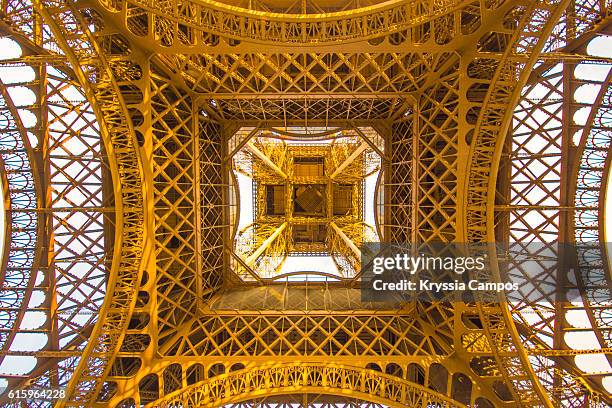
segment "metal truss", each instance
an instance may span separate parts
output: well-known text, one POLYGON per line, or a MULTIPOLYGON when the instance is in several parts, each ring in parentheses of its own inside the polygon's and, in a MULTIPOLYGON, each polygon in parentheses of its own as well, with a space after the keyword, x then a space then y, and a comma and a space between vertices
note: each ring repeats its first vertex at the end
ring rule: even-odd
MULTIPOLYGON (((265 252, 277 253, 286 247, 291 225, 265 219, 245 237, 256 243, 241 257, 232 255, 239 195, 230 159, 244 148, 250 158, 235 167, 278 181, 290 172, 278 150, 250 140, 260 128, 289 133, 290 128, 354 129, 366 143, 337 150, 328 159, 351 179, 362 177, 364 171, 346 162, 358 148, 379 154, 383 171, 376 188, 376 232, 390 242, 544 242, 549 250, 558 242, 590 243, 602 237, 604 175, 608 173, 610 75, 602 83, 579 142, 573 144, 568 122, 579 106, 569 102, 578 83, 571 70, 586 59, 583 45, 596 33, 609 31, 610 5, 604 2, 551 0, 411 2, 396 0, 360 8, 350 0, 334 7, 318 0, 273 6, 264 1, 250 2, 251 9, 205 1, 184 2, 128 0, 4 1, 1 30, 26 49, 20 57, 0 62, 0 67, 32 67, 36 76, 25 85, 36 94, 36 102, 24 107, 12 103, 11 84, 1 83, 0 173, 10 216, 0 291, 0 311, 8 313, 0 328, 0 346, 5 356, 20 331, 31 295, 43 289, 47 294, 40 308, 49 316, 40 331, 50 336, 30 374, 9 380, 12 387, 65 386, 70 397, 57 406, 281 406, 299 398, 303 406, 406 406, 553 407, 602 407, 611 403, 599 376, 582 373, 572 359, 594 351, 570 349, 559 333, 571 331, 563 316, 575 307, 567 302, 546 304, 551 295, 541 288, 537 302, 505 302, 487 296, 474 303, 431 301, 384 308, 362 301, 351 280, 319 285, 280 285, 239 278, 232 270, 252 271, 265 252), (32 111, 38 122, 33 128, 21 123, 20 108, 32 111), (277 301, 259 300, 264 292, 277 301)), ((609 267, 603 263, 590 271, 582 307, 605 354, 610 355, 609 305, 598 301, 609 286, 609 267)), ((330 225, 332 251, 344 255, 343 268, 356 270, 358 245, 365 239, 360 219, 330 225)), ((22 406, 45 406, 39 401, 24 401, 22 406)), ((263 209, 262 195, 253 200, 263 209)))
MULTIPOLYGON (((498 240, 506 239, 517 244, 517 254, 538 245, 540 253, 562 253, 559 243, 572 242, 572 210, 575 202, 571 192, 576 175, 570 169, 575 166, 570 157, 572 133, 577 125, 568 125, 579 106, 570 102, 577 87, 573 71, 575 64, 569 63, 555 65, 544 61, 524 89, 514 112, 513 128, 503 150, 497 185, 496 212, 487 214, 498 240)), ((509 308, 519 332, 520 341, 533 349, 529 358, 536 375, 552 398, 571 406, 586 404, 599 406, 601 387, 598 382, 576 370, 569 356, 590 352, 587 350, 570 350, 565 342, 563 335, 573 330, 564 320, 572 305, 557 298, 554 289, 544 289, 542 282, 558 279, 560 271, 539 264, 540 270, 527 272, 521 264, 515 264, 517 275, 523 277, 536 290, 510 301, 509 308), (543 356, 553 357, 552 361, 543 356)), ((571 52, 593 36, 588 34, 578 39, 570 37, 562 41, 552 36, 544 45, 545 49, 559 46, 571 52)), ((569 30, 563 19, 557 26, 569 30)), ((599 283, 603 287, 610 285, 600 278, 599 283)), ((602 341, 602 354, 608 345, 602 341)), ((586 289, 584 296, 594 289, 586 289)), ((507 330, 503 324, 501 330, 507 330)))
MULTIPOLYGON (((223 356, 225 361, 242 356, 275 356, 280 359, 285 356, 350 356, 354 357, 377 356, 381 358, 395 356, 437 355, 439 358, 450 354, 449 346, 439 340, 451 338, 453 325, 448 316, 445 320, 415 319, 415 313, 386 311, 382 310, 351 314, 341 311, 331 313, 318 311, 306 316, 277 312, 262 316, 254 313, 237 315, 219 310, 204 318, 194 321, 180 343, 173 344, 167 350, 167 355, 223 356), (188 339, 197 337, 201 339, 198 343, 188 339), (353 332, 349 327, 360 328, 353 332)), ((421 310, 435 310, 428 307, 421 310)))
MULTIPOLYGON (((317 253, 330 255, 340 272, 336 277, 343 279, 355 279, 361 263, 361 252, 358 248, 366 238, 371 241, 379 241, 373 226, 363 223, 364 191, 365 178, 381 170, 384 146, 380 143, 380 136, 371 128, 338 129, 333 132, 313 133, 308 138, 328 137, 332 138, 317 145, 298 133, 283 132, 294 141, 290 145, 283 139, 278 139, 281 134, 272 129, 249 128, 248 137, 242 137, 234 151, 226 160, 232 160, 231 170, 247 177, 254 183, 253 202, 253 221, 239 231, 237 225, 232 228, 234 244, 227 249, 232 255, 232 270, 243 279, 263 282, 278 278, 282 266, 289 254, 317 253), (321 214, 302 214, 294 212, 294 189, 307 184, 314 184, 322 187, 325 194, 321 208, 321 214), (294 229, 304 226, 325 226, 325 238, 320 242, 305 243, 296 241, 293 234, 294 229), (334 214, 335 197, 334 190, 340 185, 349 186, 351 191, 350 211, 344 214, 334 214), (318 175, 305 175, 297 172, 295 162, 299 158, 320 159, 323 172, 318 175), (272 186, 282 188, 285 193, 281 213, 269 214, 267 188, 272 186), (309 143, 295 143, 300 141, 309 143)), ((234 196, 241 196, 236 183, 234 196)), ((239 129, 236 133, 244 136, 246 132, 239 129)), ((237 205, 236 212, 241 211, 241 205, 237 205)))
POLYGON ((359 398, 393 407, 425 407, 434 404, 452 404, 460 408, 464 406, 441 394, 419 385, 411 383, 393 376, 372 370, 332 365, 323 366, 316 364, 303 363, 279 365, 272 368, 262 367, 250 370, 238 370, 232 373, 218 376, 208 381, 186 388, 175 395, 169 394, 166 398, 150 405, 156 407, 166 407, 181 404, 192 406, 221 405, 246 400, 263 395, 270 395, 292 393, 311 393, 330 392, 335 389, 337 393, 344 393, 359 398), (229 383, 242 383, 236 387, 228 387, 229 383), (251 393, 244 393, 245 388, 251 390, 251 393))
POLYGON ((227 404, 226 406, 232 408, 262 407, 269 408, 290 408, 294 406, 302 406, 310 408, 318 407, 333 408, 363 407, 366 408, 383 408, 384 405, 348 397, 332 397, 328 395, 320 394, 298 394, 294 395, 285 395, 274 397, 266 397, 258 398, 247 401, 234 404, 227 404))
MULTIPOLYGON (((28 334, 43 333, 48 339, 45 349, 33 354, 39 356, 35 370, 27 377, 17 377, 10 386, 66 387, 77 402, 96 392, 96 383, 105 367, 102 363, 112 357, 121 338, 109 333, 109 329, 122 327, 129 313, 132 288, 139 273, 138 268, 142 247, 142 203, 138 159, 131 145, 132 133, 121 110, 117 94, 109 89, 110 70, 99 70, 98 60, 83 61, 96 49, 80 48, 78 52, 53 58, 46 57, 60 48, 70 49, 68 44, 86 37, 55 37, 50 33, 57 28, 49 17, 49 25, 43 25, 40 17, 34 18, 32 6, 13 4, 7 7, 4 30, 19 43, 25 57, 7 61, 4 66, 29 67, 34 70, 34 80, 24 84, 34 91, 41 104, 25 105, 18 115, 27 110, 36 117, 35 126, 27 130, 31 142, 36 140, 36 148, 32 148, 30 159, 39 168, 39 203, 32 211, 44 227, 38 234, 37 255, 40 276, 31 278, 32 293, 45 293, 44 299, 34 306, 46 316, 46 324, 28 334), (80 385, 70 381, 75 370, 79 372, 80 385), (117 181, 114 189, 108 189, 111 178, 117 181), (108 73, 105 82, 102 72, 108 73), (109 300, 103 303, 106 294, 109 300)), ((23 401, 30 406, 38 406, 42 401, 23 401)))
MULTIPOLYGON (((28 138, 17 110, 11 99, 6 86, 2 82, 1 87, 2 129, 3 135, 0 165, 3 173, 2 186, 5 196, 3 207, 12 214, 8 220, 4 242, 18 242, 14 247, 6 246, 2 255, 6 261, 2 268, 2 297, 0 308, 4 316, 0 337, 1 350, 6 353, 17 333, 13 328, 21 322, 25 313, 33 288, 36 277, 31 275, 35 265, 36 253, 37 225, 39 221, 35 211, 38 206, 35 183, 39 179, 34 177, 36 170, 31 167, 28 154, 31 150, 28 138)), ((2 361, 7 357, 1 356, 2 361)))
POLYGON ((102 3, 110 12, 118 12, 124 8, 130 10, 129 16, 126 22, 134 34, 141 36, 155 35, 154 39, 164 46, 172 46, 175 42, 190 45, 201 43, 213 45, 219 42, 220 37, 241 41, 265 42, 286 44, 323 43, 367 39, 411 29, 416 33, 424 31, 424 25, 433 21, 438 27, 435 31, 439 38, 447 40, 449 15, 456 10, 457 15, 465 3, 457 1, 447 1, 438 3, 420 2, 410 4, 397 0, 361 9, 343 11, 332 14, 324 20, 303 15, 294 17, 270 13, 262 15, 251 10, 227 7, 220 3, 202 3, 191 1, 180 5, 170 2, 155 5, 145 1, 115 1, 102 3))

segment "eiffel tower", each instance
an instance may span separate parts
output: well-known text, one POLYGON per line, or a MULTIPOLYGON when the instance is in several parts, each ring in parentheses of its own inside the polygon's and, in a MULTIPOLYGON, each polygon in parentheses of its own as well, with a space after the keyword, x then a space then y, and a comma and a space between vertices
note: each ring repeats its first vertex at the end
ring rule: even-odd
POLYGON ((4 209, 0 224, 0 405, 8 407, 342 408, 351 407, 603 408, 612 406, 612 277, 605 236, 612 127, 612 3, 606 0, 5 0, 0 3, 0 180, 4 209), (486 293, 460 301, 441 298, 380 302, 365 298, 360 290, 367 242, 398 244, 461 243, 537 246, 537 259, 528 265, 511 259, 513 277, 523 283, 512 299, 486 293), (561 273, 562 246, 577 248, 576 273, 561 273))

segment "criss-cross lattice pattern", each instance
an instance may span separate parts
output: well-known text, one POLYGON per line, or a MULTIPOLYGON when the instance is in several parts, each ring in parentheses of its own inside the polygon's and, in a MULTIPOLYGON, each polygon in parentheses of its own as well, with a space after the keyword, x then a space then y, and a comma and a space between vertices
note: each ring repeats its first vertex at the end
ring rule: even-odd
MULTIPOLYGON (((2 102, 0 109, 0 172, 9 222, 0 296, 2 358, 34 357, 34 367, 23 376, 0 375, 12 387, 65 386, 69 397, 58 406, 325 406, 388 406, 571 407, 603 407, 612 403, 604 381, 611 373, 589 372, 580 363, 586 355, 611 360, 608 266, 593 243, 602 240, 609 143, 610 74, 598 79, 581 77, 576 70, 585 63, 609 68, 610 58, 587 53, 587 42, 609 29, 610 3, 590 0, 359 2, 348 1, 250 2, 95 0, 89 2, 8 0, 3 5, 1 32, 18 43, 24 53, 0 62, 2 102), (511 276, 524 282, 517 297, 506 303, 484 294, 476 302, 420 301, 391 307, 361 300, 354 276, 358 276, 359 245, 378 234, 389 242, 429 244, 436 242, 519 242, 512 250, 525 253, 527 244, 540 245, 535 270, 514 264, 511 276), (304 266, 322 244, 334 254, 340 277, 314 282, 264 279, 254 270, 280 270, 283 261, 274 257, 292 247, 297 223, 267 213, 245 228, 238 228, 241 202, 250 191, 256 218, 268 206, 265 183, 284 185, 292 170, 291 146, 282 151, 255 135, 262 130, 288 139, 296 129, 321 135, 350 130, 355 139, 330 151, 323 161, 344 184, 356 183, 380 165, 371 204, 359 186, 352 190, 353 213, 325 221, 328 234, 303 251, 304 266), (582 243, 582 275, 556 284, 570 290, 587 285, 580 295, 557 302, 555 289, 541 283, 560 274, 545 261, 563 255, 558 243, 582 243), (15 350, 22 333, 48 335, 49 341, 36 351, 15 350), (31 68, 34 76, 18 85, 5 82, 6 68, 31 68), (238 173, 260 176, 260 184, 242 192, 238 173), (37 329, 23 326, 32 311, 44 312, 46 319, 37 329), (590 332, 590 348, 571 346, 573 334, 590 332), (597 87, 591 100, 577 100, 584 85, 597 87), (366 204, 375 209, 373 226, 363 223, 366 204), (19 106, 18 95, 34 94, 34 100, 19 106)), ((285 188, 285 201, 294 194, 306 214, 330 207, 329 186, 310 189, 285 188)), ((294 147, 313 158, 317 147, 294 147)), ((45 406, 45 402, 28 400, 22 406, 45 406)))

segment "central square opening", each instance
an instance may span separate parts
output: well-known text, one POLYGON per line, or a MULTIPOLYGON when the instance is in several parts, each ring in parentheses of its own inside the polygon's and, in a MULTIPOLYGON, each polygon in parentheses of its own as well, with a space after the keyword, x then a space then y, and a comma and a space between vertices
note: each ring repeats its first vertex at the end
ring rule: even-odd
POLYGON ((361 257, 358 249, 363 242, 381 241, 376 228, 376 211, 384 206, 375 206, 376 198, 382 197, 380 186, 384 140, 371 128, 338 128, 334 130, 297 127, 280 130, 273 128, 240 128, 230 140, 228 148, 231 153, 231 186, 229 194, 235 204, 230 211, 230 222, 233 227, 233 244, 229 268, 244 282, 256 280, 273 282, 277 279, 295 282, 307 280, 347 280, 355 277, 360 268, 361 257))

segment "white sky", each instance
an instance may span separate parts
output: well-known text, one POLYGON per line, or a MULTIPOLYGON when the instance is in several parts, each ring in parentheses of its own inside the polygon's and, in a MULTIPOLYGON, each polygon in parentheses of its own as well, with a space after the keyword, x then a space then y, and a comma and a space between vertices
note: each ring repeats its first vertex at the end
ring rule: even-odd
MULTIPOLYGON (((331 256, 310 256, 306 257, 302 256, 287 256, 278 274, 285 274, 295 272, 307 271, 320 272, 338 275, 338 270, 331 256)), ((295 275, 290 280, 298 281, 299 280, 305 280, 306 275, 295 275)), ((317 280, 313 275, 306 280, 317 280)), ((319 276, 319 279, 325 280, 326 279, 319 276)))

